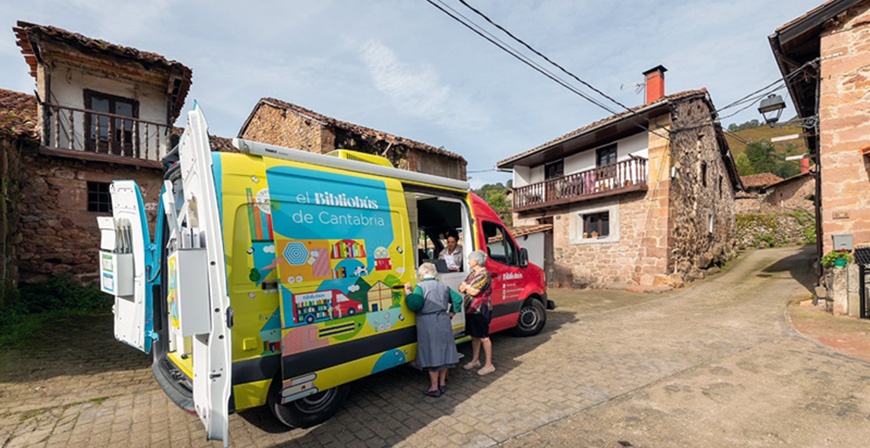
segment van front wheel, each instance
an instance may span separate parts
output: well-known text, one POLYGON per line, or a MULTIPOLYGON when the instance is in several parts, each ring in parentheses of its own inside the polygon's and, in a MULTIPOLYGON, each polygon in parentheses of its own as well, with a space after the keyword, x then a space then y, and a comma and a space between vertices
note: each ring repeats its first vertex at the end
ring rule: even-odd
POLYGON ((350 388, 349 384, 344 384, 285 404, 281 404, 281 379, 274 379, 267 398, 267 406, 276 418, 283 424, 292 428, 307 428, 322 423, 331 417, 338 411, 348 394, 350 388))
POLYGON ((526 301, 520 309, 517 325, 513 330, 513 335, 525 337, 537 335, 543 328, 547 318, 545 308, 538 300, 531 299, 526 301))

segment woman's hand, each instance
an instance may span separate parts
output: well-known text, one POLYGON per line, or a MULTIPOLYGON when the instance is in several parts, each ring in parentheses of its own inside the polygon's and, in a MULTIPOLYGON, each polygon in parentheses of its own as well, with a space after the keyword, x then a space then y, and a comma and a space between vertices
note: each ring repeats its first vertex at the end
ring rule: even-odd
POLYGON ((449 315, 452 320, 453 318, 454 317, 456 313, 452 312, 450 312, 449 315))
POLYGON ((464 282, 459 285, 459 292, 464 293, 468 287, 468 283, 464 282))
POLYGON ((412 292, 412 287, 410 283, 405 283, 404 286, 405 293, 406 295, 410 295, 412 292))

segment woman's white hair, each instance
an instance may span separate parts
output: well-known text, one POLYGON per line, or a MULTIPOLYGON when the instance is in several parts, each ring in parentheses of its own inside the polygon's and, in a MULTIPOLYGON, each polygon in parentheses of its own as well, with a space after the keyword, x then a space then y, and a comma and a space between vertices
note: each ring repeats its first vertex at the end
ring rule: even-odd
POLYGON ((435 278, 437 274, 437 270, 436 266, 432 263, 427 262, 420 265, 418 269, 418 274, 422 279, 426 279, 435 278))
POLYGON ((468 258, 476 262, 476 264, 482 267, 484 266, 487 258, 487 254, 481 250, 475 250, 470 254, 468 258))

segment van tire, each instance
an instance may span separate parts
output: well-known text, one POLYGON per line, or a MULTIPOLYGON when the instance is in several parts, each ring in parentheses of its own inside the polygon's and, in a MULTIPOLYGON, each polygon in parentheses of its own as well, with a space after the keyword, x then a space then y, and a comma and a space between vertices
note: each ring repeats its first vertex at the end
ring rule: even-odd
POLYGON ((292 402, 281 404, 281 386, 282 382, 279 377, 272 380, 267 399, 267 406, 274 416, 283 424, 291 428, 308 428, 326 421, 338 411, 349 393, 350 385, 344 384, 292 402))
POLYGON ((533 298, 527 300, 520 309, 517 324, 512 331, 515 336, 525 337, 537 335, 543 328, 546 323, 547 317, 545 307, 537 300, 533 298))

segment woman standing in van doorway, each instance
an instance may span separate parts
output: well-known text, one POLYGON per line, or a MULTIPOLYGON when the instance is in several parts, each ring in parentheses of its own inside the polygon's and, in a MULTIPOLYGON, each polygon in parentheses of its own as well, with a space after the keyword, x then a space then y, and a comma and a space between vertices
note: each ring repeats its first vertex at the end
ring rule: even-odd
POLYGON ((485 364, 477 371, 477 375, 486 375, 496 371, 492 361, 492 347, 489 335, 489 327, 492 315, 491 286, 490 274, 484 267, 487 256, 485 252, 478 250, 470 254, 468 260, 471 271, 467 278, 459 287, 459 291, 465 294, 466 312, 466 330, 472 338, 472 360, 462 367, 467 371, 481 366, 479 359, 481 345, 485 354, 485 364))
POLYGON ((447 240, 447 246, 439 254, 439 259, 444 260, 447 267, 450 271, 462 271, 462 258, 463 260, 462 246, 458 245, 458 241, 459 239, 458 234, 454 229, 447 232, 446 242, 447 240))
POLYGON ((453 334, 451 320, 456 310, 460 309, 463 297, 436 279, 437 267, 431 263, 424 263, 419 266, 418 273, 420 282, 412 292, 410 283, 405 283, 406 303, 409 309, 416 312, 416 325, 418 341, 416 363, 429 373, 430 388, 422 392, 426 395, 437 398, 446 392, 446 381, 448 369, 456 365, 459 360, 453 334))

